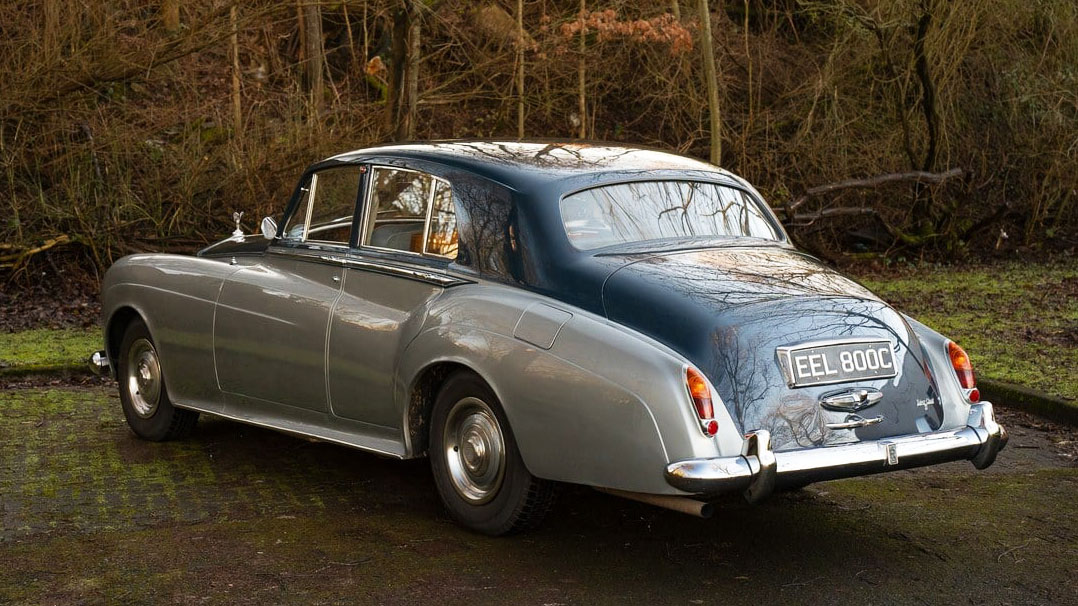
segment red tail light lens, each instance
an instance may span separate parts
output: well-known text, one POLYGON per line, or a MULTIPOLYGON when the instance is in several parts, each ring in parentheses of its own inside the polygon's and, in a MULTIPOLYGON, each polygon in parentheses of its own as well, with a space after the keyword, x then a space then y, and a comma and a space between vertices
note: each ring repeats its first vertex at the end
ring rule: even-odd
POLYGON ((707 382, 701 373, 693 368, 688 368, 686 372, 686 385, 690 396, 693 402, 697 416, 701 423, 701 428, 709 437, 717 434, 718 425, 714 418, 714 412, 711 394, 707 382))
MULTIPOLYGON (((975 374, 970 359, 965 351, 960 346, 953 342, 948 342, 948 353, 953 368, 962 387, 968 390, 975 389, 975 374)), ((979 399, 979 391, 977 395, 979 399)))

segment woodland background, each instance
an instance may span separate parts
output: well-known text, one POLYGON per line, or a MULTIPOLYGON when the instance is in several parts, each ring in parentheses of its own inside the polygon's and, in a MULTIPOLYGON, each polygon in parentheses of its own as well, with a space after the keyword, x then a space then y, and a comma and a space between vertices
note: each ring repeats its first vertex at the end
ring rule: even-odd
POLYGON ((218 0, 7 0, 0 5, 0 279, 25 285, 44 268, 76 267, 93 277, 124 253, 151 250, 191 251, 232 231, 232 211, 245 211, 244 228, 253 232, 260 216, 279 212, 303 167, 324 156, 384 141, 473 137, 580 138, 648 144, 715 161, 756 183, 801 245, 832 260, 855 257, 952 259, 1073 253, 1078 238, 1078 4, 1070 0, 472 0, 228 1, 218 0))

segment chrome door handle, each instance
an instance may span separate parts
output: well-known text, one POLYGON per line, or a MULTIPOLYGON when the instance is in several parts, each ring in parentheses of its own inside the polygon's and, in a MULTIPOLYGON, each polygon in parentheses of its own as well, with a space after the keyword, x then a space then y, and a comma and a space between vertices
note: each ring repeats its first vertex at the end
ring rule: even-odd
POLYGON ((882 423, 883 417, 879 416, 872 418, 863 418, 858 415, 849 415, 844 422, 830 423, 824 425, 829 429, 853 429, 882 423))
POLYGON ((339 275, 336 275, 332 277, 333 282, 338 283, 342 280, 341 279, 339 275))

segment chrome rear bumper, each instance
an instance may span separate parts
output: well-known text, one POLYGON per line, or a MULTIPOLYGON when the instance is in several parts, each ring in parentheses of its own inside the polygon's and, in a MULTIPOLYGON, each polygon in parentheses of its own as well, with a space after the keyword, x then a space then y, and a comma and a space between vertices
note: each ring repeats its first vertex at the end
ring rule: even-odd
POLYGON ((984 402, 972 405, 966 426, 960 429, 887 438, 875 441, 791 451, 772 452, 769 431, 760 430, 747 434, 741 456, 685 460, 668 465, 665 471, 667 482, 675 488, 698 495, 707 495, 743 491, 750 502, 758 502, 770 494, 776 487, 795 486, 813 482, 891 471, 965 459, 969 460, 980 470, 994 463, 997 453, 1006 445, 1007 435, 1003 427, 995 422, 992 404, 984 402))

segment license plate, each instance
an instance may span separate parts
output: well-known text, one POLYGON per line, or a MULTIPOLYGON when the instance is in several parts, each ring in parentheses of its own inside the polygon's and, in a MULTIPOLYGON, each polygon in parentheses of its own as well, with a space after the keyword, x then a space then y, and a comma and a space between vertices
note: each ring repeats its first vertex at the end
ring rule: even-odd
POLYGON ((890 378, 897 374, 894 352, 889 340, 851 341, 825 343, 819 343, 777 348, 778 357, 789 387, 799 387, 847 382, 868 379, 890 378))

